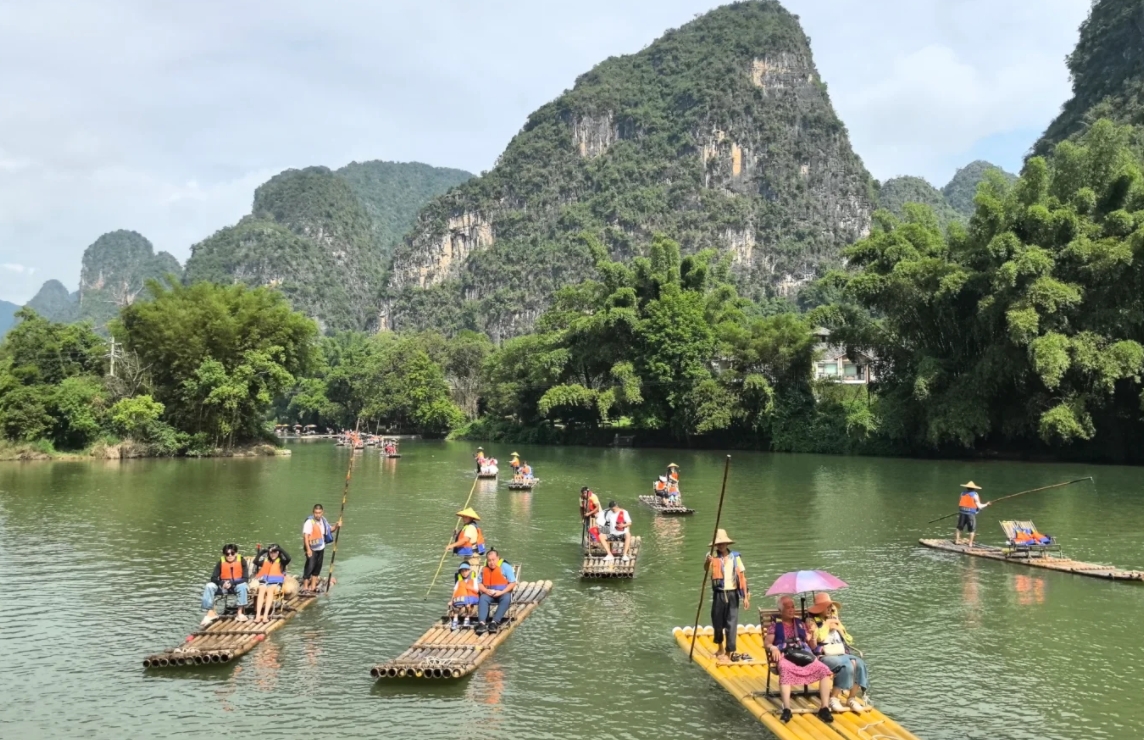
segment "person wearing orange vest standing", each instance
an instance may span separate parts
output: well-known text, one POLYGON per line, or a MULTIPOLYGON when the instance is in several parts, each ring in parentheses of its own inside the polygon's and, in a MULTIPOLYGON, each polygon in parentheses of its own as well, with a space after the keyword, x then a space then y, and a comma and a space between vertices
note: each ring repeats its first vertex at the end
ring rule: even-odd
POLYGON ((219 618, 214 608, 214 599, 218 593, 235 593, 237 598, 237 613, 235 619, 240 622, 248 621, 244 611, 248 601, 248 591, 247 580, 249 576, 245 561, 239 553, 237 544, 226 544, 222 549, 222 558, 216 563, 209 583, 205 586, 202 597, 202 607, 206 612, 200 626, 206 626, 219 618))
MULTIPOLYGON (((611 500, 604 518, 604 528, 608 540, 623 540, 624 545, 621 559, 626 562, 630 559, 629 553, 631 541, 630 525, 632 520, 628 511, 620 507, 616 501, 611 500)), ((605 560, 613 560, 610 546, 606 546, 605 560)))
POLYGON ((504 622, 511 603, 511 594, 516 586, 516 576, 512 566, 500 558, 498 551, 489 548, 485 567, 480 570, 478 586, 479 593, 478 608, 478 622, 475 628, 476 634, 480 635, 486 631, 491 634, 496 633, 504 622), (490 606, 495 603, 497 607, 494 617, 490 620, 488 614, 490 606))
POLYGON ((485 550, 485 541, 483 532, 476 522, 480 520, 479 515, 470 507, 457 512, 457 516, 461 518, 462 526, 454 534, 454 539, 444 548, 463 558, 484 554, 485 550))
POLYGON ((270 544, 267 549, 259 552, 253 563, 254 577, 259 582, 255 608, 256 613, 255 622, 269 622, 274 600, 274 594, 283 587, 285 581, 286 569, 291 560, 290 556, 276 544, 270 544))
POLYGON ((736 652, 738 617, 740 601, 745 609, 750 608, 750 594, 745 574, 745 568, 739 553, 728 549, 733 542, 725 530, 718 529, 712 545, 716 552, 715 556, 707 556, 706 566, 710 569, 713 592, 711 614, 715 644, 717 648, 715 657, 718 665, 726 665, 743 660, 746 656, 736 652))
POLYGON ((462 561, 455 576, 455 586, 450 602, 451 630, 455 631, 462 628, 468 629, 476 607, 479 601, 479 591, 478 574, 469 561, 462 561), (464 619, 463 625, 458 621, 462 614, 464 619))
POLYGON ((324 516, 324 507, 320 504, 315 504, 312 510, 312 514, 304 523, 302 532, 304 549, 306 556, 301 587, 303 591, 316 592, 320 584, 320 576, 324 559, 324 549, 326 545, 334 541, 334 533, 338 531, 342 525, 341 520, 331 526, 324 516))
POLYGON ((976 514, 990 504, 981 502, 978 492, 983 489, 971 481, 962 485, 963 490, 959 499, 959 515, 955 532, 955 545, 961 545, 961 535, 963 530, 968 533, 968 547, 973 548, 976 531, 976 514))
POLYGON ((679 480, 679 466, 673 462, 668 465, 668 477, 670 481, 678 484, 679 480))

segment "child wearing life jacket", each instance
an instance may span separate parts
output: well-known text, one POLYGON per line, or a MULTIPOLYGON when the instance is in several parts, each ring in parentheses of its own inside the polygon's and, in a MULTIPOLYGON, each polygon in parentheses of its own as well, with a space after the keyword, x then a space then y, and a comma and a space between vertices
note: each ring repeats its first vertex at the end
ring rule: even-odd
POLYGON ((450 629, 454 631, 463 628, 468 629, 471 625, 471 620, 476 614, 476 610, 479 600, 478 576, 470 561, 463 561, 458 568, 454 580, 454 589, 450 602, 449 612, 451 617, 450 629), (458 620, 463 617, 463 624, 458 620))

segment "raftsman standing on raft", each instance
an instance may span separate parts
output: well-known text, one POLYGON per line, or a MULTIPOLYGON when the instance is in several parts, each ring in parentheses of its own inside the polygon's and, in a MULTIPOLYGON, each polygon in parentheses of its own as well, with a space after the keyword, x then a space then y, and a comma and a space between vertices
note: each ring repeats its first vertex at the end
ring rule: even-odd
POLYGON ((972 549, 976 533, 976 514, 990 505, 986 503, 982 503, 978 492, 983 490, 972 481, 962 485, 963 490, 959 499, 959 514, 955 532, 954 544, 961 545, 961 534, 964 529, 968 534, 968 546, 972 549))
POLYGON ((718 665, 729 665, 733 662, 750 661, 749 655, 736 652, 740 599, 744 608, 750 608, 750 593, 742 560, 738 552, 729 550, 729 546, 734 542, 724 529, 718 529, 715 539, 711 544, 716 550, 715 556, 707 555, 706 567, 710 568, 711 582, 713 591, 711 613, 716 648, 715 659, 718 665))

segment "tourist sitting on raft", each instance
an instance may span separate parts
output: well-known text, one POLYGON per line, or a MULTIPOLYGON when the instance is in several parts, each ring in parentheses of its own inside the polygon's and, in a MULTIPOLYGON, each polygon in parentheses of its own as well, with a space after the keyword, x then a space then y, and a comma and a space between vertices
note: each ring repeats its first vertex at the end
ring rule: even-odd
POLYGON ((235 594, 237 607, 236 621, 243 622, 248 621, 244 611, 248 603, 248 587, 247 582, 249 575, 246 562, 239 552, 237 544, 224 544, 220 561, 216 563, 209 583, 204 588, 202 596, 202 607, 206 613, 200 625, 205 627, 220 617, 214 609, 214 600, 218 594, 235 594))
POLYGON ((659 478, 653 483, 653 492, 656 497, 660 499, 666 499, 668 487, 668 477, 665 475, 657 477, 659 478))
POLYGON ((524 481, 529 482, 533 480, 533 472, 531 466, 525 460, 519 469, 524 481))
POLYGON ((471 627, 471 619, 477 616, 476 611, 480 595, 478 574, 474 566, 479 560, 474 557, 469 560, 463 561, 458 568, 454 580, 454 589, 450 603, 449 612, 451 619, 450 629, 454 631, 462 628, 467 629, 471 627), (463 625, 459 620, 463 617, 463 625))
POLYGON ((290 556, 276 544, 271 544, 266 549, 259 552, 253 561, 254 578, 258 584, 255 609, 255 622, 269 622, 276 596, 282 591, 285 584, 286 569, 291 560, 290 556))
POLYGON ((666 503, 670 506, 677 506, 681 505, 680 493, 678 483, 675 481, 669 481, 667 487, 666 503))
POLYGON ((511 595, 516 586, 516 576, 512 566, 500 558, 496 549, 488 549, 485 567, 480 570, 478 585, 479 594, 478 607, 478 621, 474 631, 479 635, 485 632, 496 633, 505 623, 512 599, 511 595), (495 603, 496 610, 492 620, 488 616, 490 608, 495 603))
MULTIPOLYGON (((605 513, 603 530, 608 540, 615 541, 623 540, 624 546, 621 560, 627 562, 630 558, 629 553, 631 542, 631 535, 630 528, 632 519, 626 509, 622 509, 614 500, 609 502, 608 509, 605 513)), ((606 546, 605 560, 612 560, 613 557, 610 546, 606 546)))
POLYGON ((834 712, 846 711, 841 700, 842 691, 848 692, 847 705, 852 711, 861 712, 868 708, 863 700, 868 687, 868 675, 862 652, 853 647, 853 639, 839 619, 840 604, 832 599, 828 593, 820 592, 815 594, 813 605, 808 610, 811 616, 810 625, 814 631, 814 639, 820 660, 833 671, 834 676, 829 708, 834 712))
POLYGON ((451 551, 460 557, 467 558, 485 553, 485 541, 482 529, 475 523, 481 519, 477 512, 470 507, 457 512, 457 516, 461 518, 461 527, 455 532, 453 540, 445 547, 446 551, 451 551))
POLYGON ((792 717, 790 699, 792 686, 803 686, 818 682, 820 706, 815 716, 825 723, 834 722, 828 703, 832 689, 832 669, 815 656, 815 634, 808 634, 805 623, 797 616, 794 600, 787 595, 779 599, 779 618, 768 625, 764 641, 769 657, 776 666, 780 677, 781 721, 786 724, 792 717))

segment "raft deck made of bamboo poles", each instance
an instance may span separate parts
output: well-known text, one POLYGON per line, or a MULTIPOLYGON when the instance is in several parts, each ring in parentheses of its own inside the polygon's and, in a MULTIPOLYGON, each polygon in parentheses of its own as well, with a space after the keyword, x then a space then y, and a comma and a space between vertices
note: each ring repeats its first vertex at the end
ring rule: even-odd
POLYGON ((628 561, 623 561, 620 554, 623 549, 623 540, 611 540, 607 543, 613 550, 614 556, 612 560, 605 560, 605 555, 597 555, 584 548, 584 557, 580 574, 580 578, 634 578, 636 567, 641 546, 641 536, 633 536, 631 544, 628 561))
POLYGON ((971 548, 966 545, 958 545, 947 539, 920 539, 920 544, 930 548, 1050 570, 1109 580, 1128 581, 1144 581, 1144 571, 1131 571, 1119 569, 1113 566, 1077 561, 1063 556, 1044 553, 1031 557, 1025 552, 1016 553, 1001 547, 976 544, 971 548))
POLYGON ((498 478, 498 473, 478 473, 477 478, 484 480, 494 480, 498 478))
MULTIPOLYGON (((769 682, 763 630, 757 625, 739 625, 736 651, 752 656, 751 662, 739 662, 726 666, 717 665, 714 656, 713 628, 700 626, 695 643, 694 661, 731 694, 779 740, 918 740, 916 736, 873 707, 861 712, 848 711, 833 714, 834 723, 823 723, 815 714, 818 708, 818 684, 811 684, 809 696, 799 687, 792 687, 791 705, 793 717, 787 724, 780 721, 781 707, 778 676, 772 672, 769 682)), ((676 641, 685 654, 691 650, 692 627, 676 627, 673 631, 676 641)))
POLYGON ((532 490, 540 481, 536 478, 519 481, 514 480, 509 482, 507 486, 508 490, 532 490))
POLYGON ((530 615, 549 594, 553 585, 551 581, 519 582, 512 594, 513 598, 507 616, 508 622, 495 633, 478 635, 473 629, 451 630, 448 615, 441 619, 398 657, 372 667, 371 674, 375 679, 390 678, 430 678, 457 679, 473 673, 508 637, 521 622, 530 615))
POLYGON ((648 506, 660 514, 670 516, 682 516, 695 514, 695 510, 681 505, 671 505, 666 503, 659 497, 654 495, 642 495, 638 496, 639 501, 648 506))
MULTIPOLYGON (((268 634, 277 630, 298 613, 316 601, 316 596, 291 595, 282 605, 280 611, 276 611, 269 622, 255 623, 252 616, 245 622, 236 621, 233 614, 224 615, 205 627, 201 627, 191 634, 184 643, 160 653, 147 656, 142 662, 145 668, 203 665, 217 663, 227 663, 240 657, 262 643, 268 634)), ((253 612, 252 604, 247 611, 253 612)))

